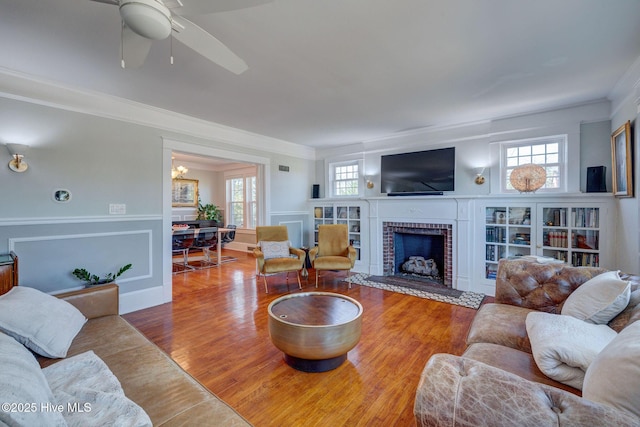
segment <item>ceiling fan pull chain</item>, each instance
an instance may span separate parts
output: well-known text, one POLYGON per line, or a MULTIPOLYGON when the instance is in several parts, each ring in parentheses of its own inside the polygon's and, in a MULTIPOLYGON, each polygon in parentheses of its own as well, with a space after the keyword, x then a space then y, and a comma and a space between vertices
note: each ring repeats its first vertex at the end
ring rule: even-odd
POLYGON ((121 22, 121 66, 124 70, 125 67, 124 52, 124 26, 125 24, 123 20, 121 22))
POLYGON ((173 49, 173 40, 174 38, 172 34, 170 37, 170 64, 172 65, 174 64, 173 49))

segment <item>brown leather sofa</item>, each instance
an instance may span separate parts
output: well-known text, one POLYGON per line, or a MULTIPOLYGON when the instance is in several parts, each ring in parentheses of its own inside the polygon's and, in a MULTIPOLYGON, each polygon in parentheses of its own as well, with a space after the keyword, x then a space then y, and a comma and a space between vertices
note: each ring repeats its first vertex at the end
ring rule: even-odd
MULTIPOLYGON (((104 361, 120 382, 127 397, 142 407, 149 416, 154 426, 214 425, 235 426, 251 426, 246 420, 183 370, 162 351, 122 318, 118 314, 118 285, 111 284, 56 295, 75 306, 89 319, 75 338, 68 352, 67 357, 73 356, 91 350, 104 361)), ((38 359, 42 368, 55 363, 60 359, 50 359, 40 356, 38 359)))
MULTIPOLYGON (((533 357, 525 323, 527 314, 535 310, 559 314, 567 297, 583 283, 606 270, 600 268, 572 267, 565 264, 543 264, 521 260, 501 260, 497 273, 495 303, 484 304, 475 317, 467 337, 467 348, 463 355, 436 354, 428 362, 422 374, 417 390, 414 409, 417 426, 601 426, 640 426, 640 420, 627 412, 583 399, 580 391, 545 376, 538 368, 533 357)), ((631 281, 632 298, 627 308, 610 322, 609 326, 618 332, 640 318, 640 293, 638 277, 625 275, 623 279, 631 281)))

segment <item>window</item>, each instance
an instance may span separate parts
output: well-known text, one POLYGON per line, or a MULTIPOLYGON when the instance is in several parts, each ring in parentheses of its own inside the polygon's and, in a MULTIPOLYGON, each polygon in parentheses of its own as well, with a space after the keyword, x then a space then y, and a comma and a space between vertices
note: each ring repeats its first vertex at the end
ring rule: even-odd
POLYGON ((241 177, 228 178, 226 181, 227 191, 228 218, 227 223, 236 225, 239 228, 255 228, 257 220, 257 205, 256 201, 257 197, 256 188, 256 176, 243 176, 241 177))
POLYGON ((358 196, 360 191, 359 184, 359 178, 360 162, 356 161, 350 162, 330 164, 331 178, 331 182, 332 196, 338 197, 349 196, 358 196))
POLYGON ((533 163, 544 167, 547 175, 546 184, 539 190, 546 191, 560 191, 566 187, 565 179, 566 163, 566 158, 565 154, 567 137, 566 135, 556 136, 516 141, 502 144, 502 166, 501 170, 502 182, 502 188, 504 192, 511 192, 516 191, 512 186, 509 179, 513 169, 520 165, 533 163))

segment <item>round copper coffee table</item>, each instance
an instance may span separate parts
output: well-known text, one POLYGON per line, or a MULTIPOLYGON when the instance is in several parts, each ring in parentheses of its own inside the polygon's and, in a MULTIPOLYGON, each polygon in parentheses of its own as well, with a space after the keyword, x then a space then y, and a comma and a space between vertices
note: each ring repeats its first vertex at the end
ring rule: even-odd
POLYGON ((337 368, 346 360, 348 351, 356 345, 360 339, 363 309, 360 303, 354 299, 337 293, 319 292, 308 292, 287 295, 274 300, 268 307, 268 324, 270 337, 275 347, 283 351, 286 363, 299 370, 307 372, 323 372, 337 368))

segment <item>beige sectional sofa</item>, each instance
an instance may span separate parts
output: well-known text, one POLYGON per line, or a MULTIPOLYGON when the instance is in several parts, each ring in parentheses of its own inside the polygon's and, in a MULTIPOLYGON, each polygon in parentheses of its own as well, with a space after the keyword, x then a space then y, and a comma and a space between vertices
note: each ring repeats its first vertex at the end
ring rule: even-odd
POLYGON ((467 340, 468 347, 462 356, 436 354, 428 362, 423 372, 417 389, 414 410, 417 426, 608 426, 640 426, 640 321, 640 293, 637 276, 619 275, 629 286, 612 297, 623 310, 604 325, 591 321, 606 310, 591 310, 589 319, 578 319, 572 310, 583 309, 582 303, 587 289, 598 289, 602 279, 617 274, 600 268, 576 267, 555 263, 545 264, 522 260, 501 260, 497 274, 495 303, 483 304, 471 325, 467 340), (567 378, 561 368, 583 376, 567 378), (538 333, 548 329, 552 334, 540 338, 538 333), (602 333, 606 338, 601 343, 593 337, 602 333), (574 292, 587 283, 580 294, 574 292), (545 321, 544 328, 539 328, 540 321, 545 321))
MULTIPOLYGON (((156 426, 212 425, 235 426, 246 426, 250 425, 245 419, 203 386, 182 369, 162 351, 122 318, 118 314, 118 285, 110 284, 57 295, 74 306, 88 319, 73 340, 65 358, 37 357, 44 373, 65 361, 73 360, 75 356, 91 351, 103 361, 120 383, 126 397, 144 410, 148 416, 147 421, 136 421, 134 425, 145 425, 150 420, 156 426)), ((98 415, 96 409, 85 413, 75 413, 75 425, 96 425, 91 418, 98 415)), ((57 372, 58 380, 64 381, 65 371, 57 372)))

